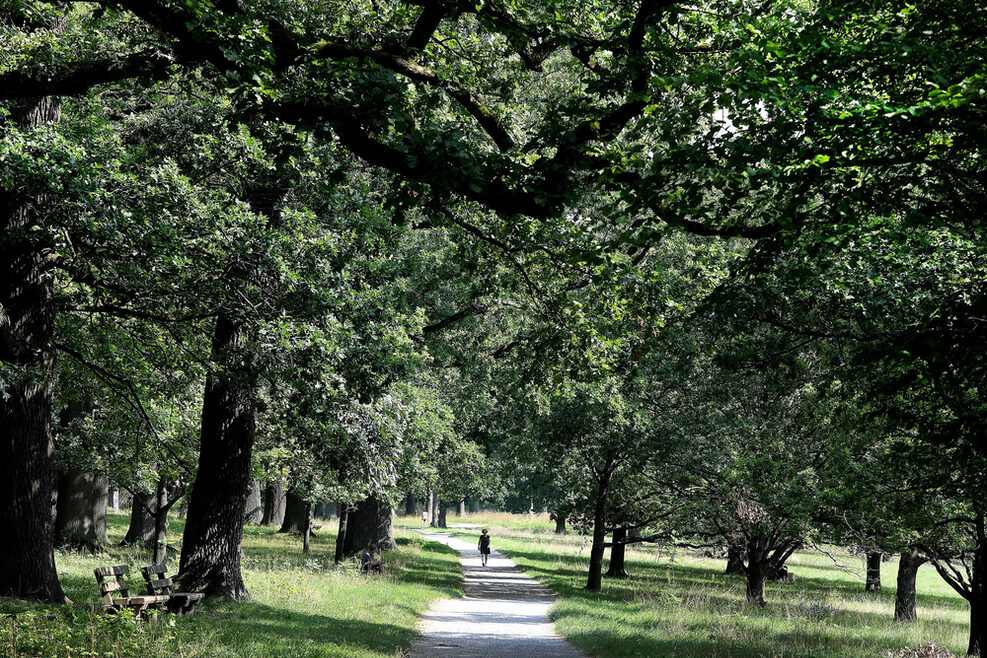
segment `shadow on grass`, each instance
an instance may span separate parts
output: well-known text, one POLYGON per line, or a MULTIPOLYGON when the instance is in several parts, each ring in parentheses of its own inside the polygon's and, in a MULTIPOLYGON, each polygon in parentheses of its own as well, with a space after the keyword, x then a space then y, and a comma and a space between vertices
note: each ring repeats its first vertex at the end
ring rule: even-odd
POLYGON ((349 652, 362 650, 391 655, 396 647, 409 647, 416 636, 415 630, 390 624, 308 614, 253 602, 219 602, 208 606, 208 614, 196 618, 196 625, 212 631, 221 637, 224 644, 250 650, 257 655, 297 655, 300 641, 314 650, 307 655, 337 655, 340 648, 349 652))

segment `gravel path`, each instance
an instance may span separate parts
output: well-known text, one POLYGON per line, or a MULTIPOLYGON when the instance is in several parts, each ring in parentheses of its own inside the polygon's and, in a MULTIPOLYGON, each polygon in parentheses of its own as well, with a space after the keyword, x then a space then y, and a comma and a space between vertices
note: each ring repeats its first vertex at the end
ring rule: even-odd
POLYGON ((421 531, 426 539, 445 544, 460 552, 464 575, 464 597, 459 599, 441 599, 432 605, 418 625, 423 636, 413 645, 410 654, 413 658, 428 658, 434 656, 452 657, 503 658, 521 656, 552 658, 584 658, 583 654, 565 642, 556 634, 546 613, 555 600, 551 592, 532 578, 518 571, 513 562, 495 551, 489 556, 487 568, 482 566, 475 544, 452 538, 445 534, 421 531))

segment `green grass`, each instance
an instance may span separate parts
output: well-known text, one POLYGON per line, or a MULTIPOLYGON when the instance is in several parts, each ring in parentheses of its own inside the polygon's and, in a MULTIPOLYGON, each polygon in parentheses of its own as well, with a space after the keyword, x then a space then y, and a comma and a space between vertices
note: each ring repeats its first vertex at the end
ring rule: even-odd
MULTIPOLYGON (((92 569, 97 565, 131 564, 134 586, 141 581, 137 568, 150 562, 143 551, 115 547, 126 531, 126 515, 110 515, 108 553, 93 557, 70 553, 55 554, 60 579, 73 605, 56 608, 7 600, 0 602, 0 656, 93 656, 274 657, 307 658, 335 656, 360 657, 400 655, 416 639, 414 625, 433 599, 461 595, 458 553, 441 545, 422 542, 417 533, 396 532, 401 550, 385 553, 386 576, 359 575, 354 562, 339 570, 332 567, 335 533, 325 528, 315 534, 310 554, 304 556, 298 536, 277 535, 271 528, 247 527, 243 549, 244 580, 254 600, 245 602, 209 601, 192 617, 161 616, 156 624, 142 624, 123 616, 102 616, 92 569)), ((172 536, 179 537, 184 523, 174 518, 171 529, 172 536)))
MULTIPOLYGON (((483 523, 492 531, 494 548, 511 557, 520 568, 551 588, 561 598, 549 612, 561 635, 593 656, 726 656, 733 657, 788 656, 879 657, 884 651, 933 641, 962 656, 967 646, 969 613, 966 602, 953 592, 928 564, 920 569, 918 583, 919 622, 912 624, 895 623, 892 618, 897 562, 882 564, 883 593, 863 593, 862 559, 839 551, 833 553, 839 564, 816 551, 795 554, 788 563, 797 580, 793 583, 768 583, 768 608, 755 610, 744 602, 744 580, 740 577, 723 575, 724 561, 705 558, 680 551, 672 555, 648 547, 628 550, 626 567, 632 578, 624 580, 605 579, 602 592, 593 594, 584 590, 591 538, 574 534, 558 537, 549 518, 512 520, 480 514, 461 521, 483 523)), ((451 529, 454 535, 475 540, 476 531, 451 529)), ((461 520, 450 516, 450 524, 461 520)))

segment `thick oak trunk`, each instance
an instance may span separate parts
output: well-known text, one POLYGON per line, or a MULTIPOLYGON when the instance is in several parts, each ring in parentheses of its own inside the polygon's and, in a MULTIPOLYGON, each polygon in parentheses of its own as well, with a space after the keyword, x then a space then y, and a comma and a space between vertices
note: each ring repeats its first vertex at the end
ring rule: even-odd
POLYGON ((59 474, 55 527, 55 537, 60 544, 78 549, 100 550, 100 544, 106 540, 106 521, 107 479, 103 476, 70 468, 59 474))
MULTIPOLYGON (((47 236, 44 207, 51 201, 40 197, 25 198, 17 189, 0 189, 0 361, 4 368, 4 383, 0 395, 0 529, 0 595, 60 603, 66 601, 54 563, 53 475, 51 463, 53 440, 51 427, 54 318, 53 286, 45 255, 47 236)), ((12 120, 26 131, 60 119, 61 103, 50 97, 32 99, 12 108, 12 120)))
POLYGON ((567 518, 566 514, 556 513, 555 516, 556 527, 555 528, 555 534, 567 534, 566 524, 567 518))
POLYGON ((608 512, 608 495, 610 475, 604 474, 599 478, 594 509, 593 541, 592 543, 586 589, 590 591, 600 591, 602 584, 602 566, 605 549, 606 531, 606 523, 608 512))
POLYGON ((251 480, 250 465, 255 432, 254 397, 256 377, 245 351, 248 335, 242 324, 222 314, 216 321, 211 360, 219 367, 207 376, 203 404, 199 463, 191 494, 181 556, 179 579, 184 590, 204 590, 207 594, 236 599, 249 597, 242 579, 240 557, 243 528, 243 514, 251 480))
POLYGON ((281 533, 289 533, 300 534, 304 532, 305 527, 308 515, 308 503, 299 495, 294 491, 287 491, 285 510, 282 524, 278 532, 281 533))
POLYGON ((880 551, 870 551, 866 553, 866 567, 865 592, 879 592, 882 590, 881 579, 881 563, 883 555, 880 551))
POLYGON ((610 552, 610 561, 608 570, 605 575, 606 577, 617 578, 624 578, 628 577, 625 567, 625 552, 626 544, 622 542, 626 539, 627 534, 626 530, 622 528, 614 529, 612 540, 612 544, 610 552))
POLYGON ((748 559, 748 563, 745 571, 746 575, 746 600, 749 604, 760 607, 766 606, 765 593, 765 587, 767 576, 765 569, 765 565, 759 557, 754 557, 753 552, 749 551, 750 555, 748 559))
POLYGON ((263 515, 261 521, 261 526, 273 526, 280 527, 283 522, 286 504, 286 494, 283 481, 273 481, 268 484, 264 491, 264 498, 263 515))
POLYGON ((987 531, 985 531, 985 519, 982 512, 976 520, 975 536, 977 543, 973 556, 970 574, 970 585, 968 602, 970 606, 970 634, 968 650, 968 655, 982 656, 987 650, 987 531))
POLYGON ((244 523, 247 525, 260 525, 263 517, 263 502, 260 480, 253 480, 248 493, 247 502, 244 511, 244 523))
POLYGON ((725 575, 746 575, 746 570, 744 564, 744 552, 742 547, 736 544, 732 543, 728 545, 727 554, 727 562, 725 570, 725 575))
POLYGON ((371 544, 376 544, 381 551, 397 548, 393 538, 391 507, 371 497, 362 501, 350 512, 347 527, 344 549, 345 555, 351 555, 371 544))
POLYGON ((145 544, 149 546, 154 537, 155 527, 156 497, 152 494, 146 494, 138 492, 133 495, 130 523, 126 534, 120 545, 145 544))
POLYGON ((334 560, 335 564, 340 564, 345 556, 345 544, 347 535, 349 512, 348 506, 344 503, 339 503, 339 518, 338 529, 335 547, 335 553, 334 560))
POLYGON ((440 501, 437 505, 438 509, 437 518, 437 523, 438 527, 443 528, 447 528, 447 518, 448 504, 440 501))
POLYGON ((896 586, 894 617, 895 621, 912 622, 917 619, 916 591, 916 582, 918 569, 927 560, 914 549, 907 549, 900 554, 896 586))

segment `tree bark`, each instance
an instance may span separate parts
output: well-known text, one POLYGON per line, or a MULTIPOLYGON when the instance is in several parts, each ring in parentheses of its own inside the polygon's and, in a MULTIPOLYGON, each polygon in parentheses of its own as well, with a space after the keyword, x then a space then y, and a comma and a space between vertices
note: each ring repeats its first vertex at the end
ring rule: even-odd
POLYGON ((204 590, 207 594, 236 599, 249 598, 241 573, 240 556, 243 528, 243 513, 251 480, 250 468, 255 429, 254 400, 256 376, 246 352, 248 333, 242 324, 222 314, 217 318, 212 347, 212 361, 220 367, 208 373, 203 402, 199 463, 191 495, 181 557, 179 580, 186 591, 204 590))
POLYGON ((881 581, 881 562, 883 554, 879 551, 868 551, 866 554, 866 567, 865 592, 881 592, 882 588, 881 581))
POLYGON ((927 560, 914 549, 905 549, 900 555, 896 585, 894 616, 895 621, 910 622, 917 620, 916 583, 918 569, 927 560))
POLYGON ((350 512, 344 546, 344 555, 351 555, 371 544, 376 544, 381 551, 397 548, 393 538, 391 509, 389 505, 381 502, 372 497, 368 497, 362 501, 350 512))
POLYGON ((152 562, 156 565, 165 565, 167 561, 167 541, 168 519, 167 512, 168 508, 167 481, 164 476, 160 476, 156 486, 155 498, 154 527, 154 532, 151 544, 152 556, 152 562))
POLYGON ((432 527, 439 527, 439 509, 440 503, 438 493, 432 492, 429 498, 430 505, 429 506, 429 525, 432 527))
POLYGON ((312 505, 310 501, 306 501, 305 506, 305 516, 303 532, 303 553, 307 555, 310 551, 311 523, 312 517, 312 505))
POLYGON ((264 494, 264 502, 263 515, 261 521, 261 526, 273 526, 280 527, 283 522, 286 504, 286 493, 284 487, 284 483, 280 481, 271 481, 265 489, 264 494))
POLYGON ((288 490, 286 498, 286 502, 282 525, 278 531, 280 533, 291 533, 300 534, 304 532, 307 515, 307 502, 293 490, 288 490))
POLYGON ((344 550, 347 534, 348 521, 349 513, 348 506, 344 503, 340 502, 339 507, 339 519, 337 536, 336 540, 334 561, 337 565, 341 563, 346 554, 344 550))
POLYGON ((457 510, 457 517, 461 517, 465 516, 466 512, 466 501, 464 497, 458 501, 457 510))
POLYGON ((99 550, 99 546, 106 538, 106 494, 107 478, 70 467, 58 476, 58 492, 56 508, 55 535, 60 544, 80 549, 99 550))
POLYGON ((130 522, 127 533, 119 545, 123 546, 140 543, 146 545, 153 541, 155 529, 154 516, 156 509, 155 496, 138 492, 133 495, 130 522))
POLYGON ((594 511, 593 540, 592 544, 586 589, 590 591, 599 591, 602 587, 602 566, 605 549, 606 529, 606 523, 608 512, 608 495, 610 476, 609 472, 600 476, 597 481, 597 490, 594 511))
POLYGON ((742 547, 734 543, 729 543, 727 553, 727 565, 724 573, 727 575, 746 575, 746 570, 744 564, 744 555, 742 547))
POLYGON ((405 515, 414 517, 416 515, 417 507, 417 503, 415 495, 411 493, 408 493, 405 500, 405 515))
POLYGON ((437 523, 439 528, 447 528, 447 518, 448 504, 444 502, 440 502, 438 505, 438 518, 437 523))
POLYGON ((555 519, 556 523, 555 534, 567 534, 566 525, 567 517, 565 514, 555 513, 555 519))
POLYGON ((626 539, 627 531, 623 528, 614 529, 612 540, 612 544, 610 552, 610 561, 608 570, 605 575, 606 577, 617 578, 619 579, 628 577, 625 567, 625 551, 626 545, 622 542, 626 539))
POLYGON ((970 608, 970 635, 967 655, 976 656, 982 656, 987 649, 987 581, 987 535, 985 528, 985 518, 982 510, 976 518, 975 527, 975 538, 977 543, 973 553, 968 604, 970 608))
MULTIPOLYGON (((4 364, 6 381, 0 401, 0 526, 4 535, 0 545, 0 595, 58 603, 66 602, 54 561, 53 477, 51 458, 54 448, 51 424, 55 310, 52 278, 45 254, 49 239, 45 224, 47 199, 40 195, 30 199, 16 189, 0 189, 0 363, 4 364)), ((12 108, 11 120, 26 132, 60 120, 61 102, 53 97, 30 98, 12 108)), ((60 32, 65 20, 57 19, 55 25, 40 26, 60 32)))
POLYGON ((261 486, 259 480, 252 480, 244 512, 244 523, 247 525, 260 525, 263 517, 263 506, 261 486))
POLYGON ((766 606, 765 595, 765 585, 768 574, 768 550, 762 548, 763 538, 753 536, 748 538, 746 550, 747 556, 747 563, 745 571, 746 577, 746 599, 748 603, 755 606, 762 607, 766 606))
POLYGON ((109 481, 107 476, 98 474, 94 477, 93 484, 93 523, 97 541, 104 544, 107 540, 107 517, 109 497, 109 481))

